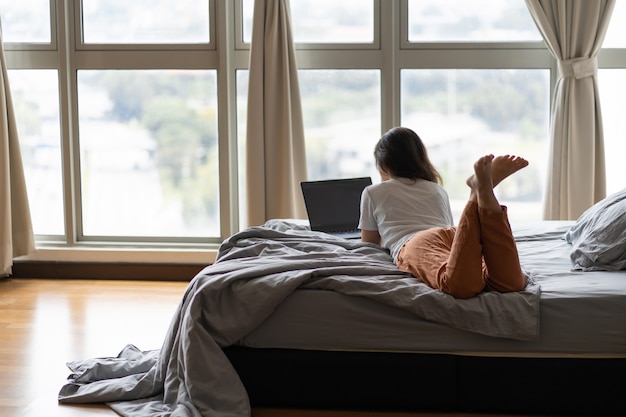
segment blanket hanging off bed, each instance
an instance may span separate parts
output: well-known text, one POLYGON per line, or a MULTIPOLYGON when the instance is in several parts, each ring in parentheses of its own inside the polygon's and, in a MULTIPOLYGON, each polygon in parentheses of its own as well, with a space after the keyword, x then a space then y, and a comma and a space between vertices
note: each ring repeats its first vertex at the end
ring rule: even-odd
POLYGON ((67 363, 73 373, 58 395, 61 403, 82 403, 105 402, 122 416, 157 417, 194 416, 240 417, 250 415, 250 407, 245 389, 221 348, 236 343, 265 320, 282 301, 298 288, 309 288, 330 290, 349 295, 361 296, 411 312, 424 319, 469 331, 496 337, 531 340, 538 336, 540 287, 531 280, 524 292, 502 294, 489 292, 467 300, 459 300, 435 290, 397 269, 388 253, 371 244, 334 238, 285 221, 270 221, 262 227, 253 227, 232 236, 221 245, 216 262, 202 270, 190 283, 177 309, 160 350, 142 352, 130 344, 116 358, 99 358, 67 363))

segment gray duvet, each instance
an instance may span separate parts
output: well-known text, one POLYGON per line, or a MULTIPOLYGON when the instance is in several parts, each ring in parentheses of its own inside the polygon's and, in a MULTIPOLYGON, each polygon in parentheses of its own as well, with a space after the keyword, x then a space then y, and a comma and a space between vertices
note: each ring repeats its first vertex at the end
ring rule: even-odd
POLYGON ((68 366, 73 373, 58 395, 61 403, 105 402, 122 416, 160 417, 171 416, 247 416, 251 412, 245 389, 221 348, 236 343, 263 322, 282 301, 298 288, 322 289, 371 299, 412 313, 424 319, 471 332, 502 338, 532 340, 538 337, 540 288, 531 280, 523 293, 485 293, 468 300, 459 300, 432 289, 409 275, 397 269, 388 253, 371 244, 334 238, 285 221, 270 221, 262 227, 251 228, 232 236, 221 245, 216 262, 202 270, 190 283, 175 313, 161 349, 143 352, 130 344, 116 357, 69 362, 68 366))

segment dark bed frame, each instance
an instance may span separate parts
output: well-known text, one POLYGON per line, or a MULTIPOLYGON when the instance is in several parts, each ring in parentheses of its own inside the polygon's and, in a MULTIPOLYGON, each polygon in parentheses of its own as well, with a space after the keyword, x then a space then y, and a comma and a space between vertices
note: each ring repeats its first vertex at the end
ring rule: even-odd
POLYGON ((626 416, 626 358, 615 359, 484 357, 441 354, 323 351, 253 348, 233 346, 224 349, 246 388, 253 407, 441 412, 532 414, 606 416, 626 416))

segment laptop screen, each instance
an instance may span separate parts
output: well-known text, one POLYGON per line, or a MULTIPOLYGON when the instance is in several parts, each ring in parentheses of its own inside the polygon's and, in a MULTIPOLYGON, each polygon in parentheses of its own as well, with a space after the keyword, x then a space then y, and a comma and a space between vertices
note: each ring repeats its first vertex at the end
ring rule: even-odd
POLYGON ((311 229, 317 231, 332 232, 346 230, 353 230, 357 228, 360 215, 360 200, 363 189, 372 183, 370 177, 301 182, 301 186, 310 223, 311 229))

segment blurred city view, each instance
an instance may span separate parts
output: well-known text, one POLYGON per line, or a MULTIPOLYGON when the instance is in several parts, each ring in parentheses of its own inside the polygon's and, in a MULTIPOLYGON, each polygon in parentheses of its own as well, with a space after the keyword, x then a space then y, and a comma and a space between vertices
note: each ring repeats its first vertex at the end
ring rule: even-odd
MULTIPOLYGON (((213 236, 219 234, 219 213, 216 74, 214 70, 190 71, 117 70, 113 71, 78 71, 78 78, 80 194, 83 234, 93 236, 213 236)), ((10 73, 34 225, 38 234, 64 234, 63 215, 62 171, 56 71, 45 71, 45 78, 40 70, 15 70, 10 73)))
POLYGON ((219 235, 219 212, 217 118, 217 79, 215 70, 142 70, 88 71, 80 70, 78 74, 79 120, 82 201, 83 205, 83 232, 88 235, 100 235, 175 236, 181 233, 185 236, 219 235))
MULTIPOLYGON (((79 158, 67 166, 79 170, 78 212, 84 236, 161 237, 218 237, 220 233, 219 153, 217 131, 217 70, 89 70, 77 70, 77 133, 74 144, 79 158)), ((512 221, 539 220, 548 164, 550 100, 550 73, 548 69, 430 69, 408 68, 400 70, 400 123, 415 130, 425 142, 433 162, 441 172, 457 219, 469 193, 465 184, 475 158, 485 153, 516 153, 532 161, 529 167, 497 188, 500 199, 509 206, 512 221)), ((383 75, 380 69, 304 69, 299 70, 309 179, 367 176, 379 181, 372 154, 374 145, 382 133, 383 75)), ((65 234, 64 180, 63 159, 71 155, 61 144, 58 71, 44 69, 10 69, 9 74, 16 113, 35 231, 37 235, 61 235, 65 234)), ((489 1, 489 13, 475 14, 455 1, 409 0, 414 16, 429 16, 428 22, 439 22, 420 29, 421 19, 409 23, 410 39, 416 42, 437 40, 456 41, 460 33, 473 33, 471 40, 541 40, 523 1, 489 1)), ((334 42, 372 43, 374 14, 371 1, 292 0, 295 42, 329 43, 334 42), (315 22, 323 22, 323 29, 316 30, 315 22)), ((95 43, 109 39, 94 29, 107 30, 112 14, 120 18, 127 7, 145 12, 126 23, 140 22, 140 41, 157 43, 172 35, 177 42, 208 42, 209 31, 199 30, 206 22, 196 16, 208 0, 188 0, 190 26, 178 24, 166 30, 150 29, 150 10, 155 10, 154 22, 162 22, 163 10, 172 0, 111 1, 84 0, 89 18, 84 21, 95 43), (191 33, 170 34, 189 29, 191 33)), ((621 101, 626 94, 626 70, 599 70, 599 80, 607 140, 608 192, 624 188, 624 170, 617 158, 626 151, 621 101)), ((237 128, 240 198, 245 185, 244 164, 247 103, 247 70, 237 72, 237 128)), ((7 42, 19 40, 25 26, 11 26, 11 18, 22 23, 28 10, 22 1, 0 0, 0 11, 18 10, 11 15, 2 13, 7 42)), ((243 0, 243 37, 251 33, 251 0, 243 0)), ((130 37, 118 42, 140 42, 130 37)), ((186 9, 178 6, 176 12, 184 15, 186 9)))

